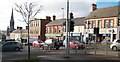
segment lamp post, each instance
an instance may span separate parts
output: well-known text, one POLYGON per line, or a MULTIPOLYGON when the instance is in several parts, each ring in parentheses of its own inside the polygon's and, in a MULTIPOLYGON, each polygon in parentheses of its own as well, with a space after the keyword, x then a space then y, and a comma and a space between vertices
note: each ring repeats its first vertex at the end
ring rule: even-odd
POLYGON ((69 0, 67 0, 67 14, 66 27, 66 37, 65 50, 65 58, 69 58, 69 45, 68 36, 69 24, 68 26, 69 18, 69 0))
MULTIPOLYGON (((63 36, 64 32, 64 25, 62 24, 62 40, 64 40, 64 34, 63 36)), ((62 23, 65 23, 64 22, 64 8, 60 8, 63 10, 63 18, 62 23)))
POLYGON ((63 20, 64 18, 64 8, 60 8, 63 10, 63 20))

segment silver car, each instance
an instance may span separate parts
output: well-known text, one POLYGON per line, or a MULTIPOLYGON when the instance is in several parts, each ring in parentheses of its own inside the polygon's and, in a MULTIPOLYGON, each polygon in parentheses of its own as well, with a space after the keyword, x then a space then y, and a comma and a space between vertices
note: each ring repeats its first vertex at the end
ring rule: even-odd
POLYGON ((120 50, 120 39, 115 39, 117 40, 114 40, 110 46, 111 49, 115 51, 120 50))
POLYGON ((4 42, 2 45, 2 51, 21 51, 19 50, 23 49, 22 44, 20 42, 14 41, 7 41, 9 42, 4 42))

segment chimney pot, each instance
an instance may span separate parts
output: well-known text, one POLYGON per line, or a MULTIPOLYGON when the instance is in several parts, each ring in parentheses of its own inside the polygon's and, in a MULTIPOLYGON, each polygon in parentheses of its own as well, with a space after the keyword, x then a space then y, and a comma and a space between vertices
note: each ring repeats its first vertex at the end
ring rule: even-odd
POLYGON ((53 20, 56 20, 56 16, 54 14, 53 16, 53 20))
POLYGON ((51 20, 51 17, 50 16, 46 16, 47 21, 48 20, 51 20))

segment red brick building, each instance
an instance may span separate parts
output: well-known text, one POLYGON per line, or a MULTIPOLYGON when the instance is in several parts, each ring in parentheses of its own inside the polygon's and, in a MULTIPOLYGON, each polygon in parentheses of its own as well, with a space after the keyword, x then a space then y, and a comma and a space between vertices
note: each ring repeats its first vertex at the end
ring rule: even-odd
POLYGON ((39 19, 35 18, 35 19, 30 21, 30 38, 34 38, 41 39, 43 42, 45 39, 46 26, 45 25, 51 21, 51 17, 50 16, 46 16, 46 19, 39 19))

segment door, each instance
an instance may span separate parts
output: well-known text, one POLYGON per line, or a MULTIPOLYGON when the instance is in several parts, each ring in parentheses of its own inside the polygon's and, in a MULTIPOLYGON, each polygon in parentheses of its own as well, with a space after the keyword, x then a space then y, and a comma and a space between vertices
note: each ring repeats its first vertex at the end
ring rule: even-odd
POLYGON ((8 42, 8 43, 3 44, 2 49, 6 51, 10 51, 14 49, 14 44, 12 42, 8 42))

